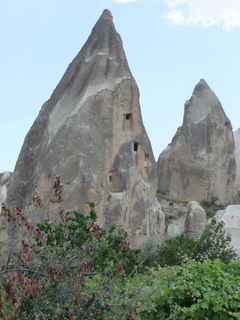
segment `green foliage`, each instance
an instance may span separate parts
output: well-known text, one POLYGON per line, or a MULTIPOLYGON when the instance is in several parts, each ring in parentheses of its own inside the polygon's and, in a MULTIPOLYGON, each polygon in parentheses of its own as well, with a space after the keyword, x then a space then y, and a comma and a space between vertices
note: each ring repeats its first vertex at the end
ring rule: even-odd
MULTIPOLYGON (((108 233, 104 230, 98 228, 96 223, 97 215, 94 207, 94 203, 89 203, 90 211, 88 215, 74 211, 74 212, 66 212, 66 223, 59 223, 58 225, 54 225, 49 220, 45 220, 41 223, 37 224, 41 231, 43 231, 48 234, 47 241, 47 245, 55 247, 62 247, 66 246, 81 249, 83 245, 89 249, 84 253, 84 258, 90 258, 92 262, 91 270, 96 271, 101 271, 112 262, 115 264, 119 261, 126 258, 128 259, 128 263, 124 270, 128 273, 130 273, 138 263, 138 258, 140 250, 133 249, 132 251, 128 235, 122 228, 117 228, 117 225, 112 225, 108 233), (92 233, 96 232, 97 239, 93 240, 92 233), (66 227, 67 229, 67 240, 66 237, 66 227)), ((41 245, 38 240, 38 245, 41 245)), ((34 237, 36 241, 38 238, 34 237)))
POLYGON ((218 259, 212 261, 208 259, 202 263, 192 260, 188 260, 180 266, 155 269, 150 269, 144 274, 137 274, 132 278, 126 279, 123 285, 114 288, 109 303, 113 307, 104 312, 105 319, 110 319, 165 320, 173 320, 177 319, 186 320, 194 319, 201 320, 229 320, 240 319, 240 263, 236 264, 225 264, 218 259))
MULTIPOLYGON (((47 237, 47 245, 54 246, 63 246, 66 241, 66 237, 65 232, 67 226, 68 232, 68 240, 71 245, 75 247, 81 247, 83 244, 89 237, 91 233, 88 227, 88 223, 92 222, 96 222, 97 218, 97 215, 94 207, 94 203, 89 203, 90 210, 87 216, 82 213, 74 211, 68 212, 66 214, 66 221, 61 222, 58 224, 54 225, 53 222, 46 218, 43 222, 37 224, 41 231, 45 232, 48 236, 47 237), (66 226, 64 226, 64 222, 65 222, 66 226)), ((36 236, 33 238, 37 241, 37 245, 41 245, 36 236)))
POLYGON ((226 263, 230 263, 230 261, 237 259, 237 255, 234 248, 231 245, 231 238, 230 234, 226 234, 226 232, 224 229, 224 221, 218 223, 212 218, 212 225, 204 231, 200 239, 196 241, 196 247, 195 252, 198 253, 197 260, 201 261, 205 258, 213 260, 219 258, 222 262, 226 263))
POLYGON ((32 225, 25 213, 17 208, 13 211, 5 206, 3 210, 3 215, 8 218, 8 222, 13 224, 15 229, 19 227, 27 234, 29 230, 35 234, 35 244, 33 245, 26 239, 20 241, 21 247, 18 253, 10 254, 0 270, 0 317, 13 320, 20 319, 28 320, 33 319, 103 319, 103 312, 109 309, 107 302, 112 293, 112 287, 123 281, 125 275, 132 273, 138 262, 139 250, 132 250, 127 233, 113 225, 108 233, 95 222, 97 218, 93 204, 90 204, 90 214, 86 216, 75 212, 67 213, 60 208, 60 224, 54 225, 52 221, 46 220, 37 226, 32 225))
POLYGON ((181 266, 174 267, 169 270, 164 270, 160 269, 154 274, 156 282, 151 286, 152 294, 147 304, 153 309, 149 312, 145 305, 140 319, 194 319, 198 320, 207 319, 212 320, 239 319, 240 315, 240 274, 234 276, 231 272, 231 269, 224 264, 218 259, 212 261, 208 259, 202 263, 191 260, 181 266), (154 292, 157 284, 159 289, 154 292), (161 278, 157 276, 161 274, 161 278))
POLYGON ((217 223, 213 219, 212 224, 209 228, 204 231, 200 239, 194 240, 183 234, 171 239, 167 240, 164 246, 159 247, 156 253, 151 262, 152 267, 158 265, 162 267, 167 266, 181 265, 184 262, 186 257, 193 259, 197 261, 204 261, 205 259, 209 259, 213 260, 219 258, 222 262, 227 263, 237 258, 235 251, 231 245, 231 236, 224 231, 224 222, 217 223))
POLYGON ((159 246, 151 262, 151 266, 162 266, 160 267, 179 265, 183 263, 186 257, 194 258, 193 257, 195 245, 196 242, 184 234, 180 234, 182 235, 177 236, 166 241, 164 245, 163 246, 159 246))
POLYGON ((155 242, 150 238, 148 238, 146 242, 143 243, 141 253, 139 257, 139 261, 144 263, 145 266, 149 266, 155 254, 156 248, 157 246, 155 242))
POLYGON ((218 198, 217 196, 212 196, 210 200, 203 200, 200 202, 202 206, 205 210, 208 217, 211 218, 215 215, 217 211, 224 209, 224 208, 221 204, 217 203, 219 199, 218 198))
POLYGON ((104 236, 99 242, 99 248, 95 252, 92 258, 92 265, 94 270, 97 271, 102 270, 108 266, 112 261, 115 265, 119 261, 125 259, 129 260, 124 269, 126 274, 128 274, 132 272, 134 268, 138 265, 138 258, 141 250, 136 249, 132 249, 128 235, 122 228, 118 228, 116 225, 112 225, 108 233, 104 232, 104 236))
MULTIPOLYGON (((200 239, 192 240, 184 235, 168 240, 164 246, 158 248, 155 256, 155 246, 151 239, 144 243, 141 255, 139 250, 132 250, 128 235, 123 229, 113 225, 107 233, 96 222, 98 217, 91 202, 89 215, 76 212, 66 212, 61 208, 59 212, 60 224, 55 224, 49 220, 34 226, 23 211, 17 208, 10 209, 3 203, 2 208, 2 215, 15 231, 19 229, 25 235, 19 242, 19 250, 14 250, 14 237, 11 245, 11 249, 6 261, 0 261, 0 318, 12 320, 44 320, 49 319, 58 320, 75 319, 110 320, 114 319, 123 320, 171 320, 175 319, 188 320, 192 319, 203 320, 233 320, 240 319, 240 263, 229 263, 237 256, 230 244, 231 238, 223 229, 223 223, 217 224, 213 221, 213 225, 205 231, 200 239), (34 233, 35 244, 31 244, 30 237, 34 233), (153 264, 156 268, 148 268, 149 264, 153 264), (142 266, 144 260, 146 267, 142 266)), ((60 177, 56 177, 54 188, 56 198, 61 201, 62 186, 60 182, 60 177)), ((36 206, 45 210, 47 209, 41 200, 41 196, 37 192, 33 194, 36 206)))

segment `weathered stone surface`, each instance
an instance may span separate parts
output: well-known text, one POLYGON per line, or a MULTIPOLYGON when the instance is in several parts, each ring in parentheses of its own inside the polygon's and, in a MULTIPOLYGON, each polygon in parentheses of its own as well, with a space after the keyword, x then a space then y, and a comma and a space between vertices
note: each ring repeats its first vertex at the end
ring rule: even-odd
POLYGON ((87 202, 95 202, 101 226, 108 228, 113 222, 123 226, 129 233, 133 241, 133 246, 138 246, 142 238, 151 236, 152 228, 148 222, 152 220, 156 221, 162 216, 160 205, 156 206, 155 197, 157 186, 157 170, 151 147, 142 120, 139 103, 139 91, 128 65, 121 39, 114 26, 111 14, 108 10, 104 10, 87 41, 79 53, 71 63, 48 101, 44 103, 39 114, 26 137, 15 168, 14 175, 8 193, 8 203, 18 206, 26 210, 36 219, 41 220, 40 212, 33 208, 31 197, 33 192, 37 189, 48 203, 49 211, 53 212, 60 206, 53 198, 53 192, 52 188, 55 174, 61 176, 61 182, 65 185, 63 195, 65 209, 86 212, 88 208, 87 202))
POLYGON ((10 172, 2 172, 4 173, 0 173, 0 214, 1 212, 1 204, 5 202, 6 202, 7 196, 7 189, 10 182, 10 180, 12 173, 10 172))
POLYGON ((183 213, 187 213, 188 202, 183 202, 171 200, 163 199, 159 198, 160 202, 162 211, 165 213, 166 218, 173 217, 177 218, 179 216, 185 214, 183 213))
POLYGON ((236 165, 236 187, 237 191, 240 191, 240 128, 235 131, 234 132, 235 151, 236 165))
MULTIPOLYGON (((0 174, 0 215, 2 211, 2 203, 5 203, 7 198, 7 187, 9 183, 9 180, 11 176, 11 173, 9 172, 5 172, 2 174, 0 174)), ((6 249, 1 247, 4 245, 6 245, 6 244, 9 238, 9 236, 7 228, 7 219, 1 216, 0 217, 0 242, 1 246, 0 250, 2 255, 6 249)))
POLYGON ((11 175, 11 173, 9 172, 4 172, 1 178, 1 180, 5 180, 10 179, 11 175))
POLYGON ((231 123, 225 114, 221 104, 217 97, 207 84, 205 80, 201 79, 199 83, 195 86, 192 96, 185 104, 183 124, 178 129, 170 144, 160 155, 158 161, 158 188, 164 190, 168 190, 170 196, 174 198, 194 200, 211 200, 211 198, 217 196, 223 205, 231 203, 232 199, 235 194, 235 185, 236 167, 234 151, 234 142, 231 123))
POLYGON ((231 244, 236 250, 236 252, 240 257, 240 243, 239 239, 240 231, 240 205, 228 205, 224 210, 220 210, 216 213, 215 217, 217 222, 223 221, 225 223, 224 228, 226 232, 230 234, 232 239, 231 244))
POLYGON ((4 186, 0 187, 0 246, 0 254, 3 255, 8 245, 8 241, 10 238, 8 227, 7 218, 1 216, 2 208, 2 203, 5 203, 6 201, 7 193, 7 189, 6 185, 2 185, 4 186))
POLYGON ((200 238, 206 226, 207 221, 206 217, 206 213, 204 209, 200 206, 198 202, 194 201, 190 201, 188 205, 187 215, 185 223, 185 231, 184 233, 192 239, 196 239, 200 238))
MULTIPOLYGON (((147 233, 151 238, 151 239, 154 243, 161 244, 166 240, 166 230, 165 232, 166 226, 165 214, 162 210, 161 206, 156 198, 155 198, 150 208, 149 207, 149 211, 147 219, 147 233)), ((146 241, 143 238, 141 242, 142 242, 146 241)))
POLYGON ((167 228, 167 239, 173 238, 184 233, 185 232, 185 228, 186 214, 184 214, 182 215, 177 217, 170 222, 167 228))
POLYGON ((8 233, 6 228, 0 228, 0 244, 1 244, 5 243, 4 244, 8 241, 9 237, 8 233))
POLYGON ((4 185, 0 187, 0 203, 2 203, 6 201, 7 195, 7 189, 6 185, 4 185))

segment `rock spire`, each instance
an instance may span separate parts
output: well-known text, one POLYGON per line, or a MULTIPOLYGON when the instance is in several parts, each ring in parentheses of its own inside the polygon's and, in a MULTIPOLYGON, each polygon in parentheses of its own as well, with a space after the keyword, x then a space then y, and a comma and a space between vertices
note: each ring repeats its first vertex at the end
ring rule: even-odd
POLYGON ((205 80, 201 79, 195 87, 190 99, 185 102, 183 124, 178 129, 170 144, 160 155, 158 161, 158 189, 168 190, 170 197, 194 200, 210 200, 214 197, 218 197, 219 201, 223 204, 227 204, 231 202, 235 192, 235 182, 236 168, 234 152, 234 141, 231 122, 227 117, 218 98, 208 85, 205 80))
MULTIPOLYGON (((128 231, 135 247, 150 235, 159 238, 160 219, 164 219, 158 203, 155 198, 157 186, 157 170, 150 143, 142 121, 139 100, 139 91, 128 65, 121 38, 115 29, 110 11, 104 10, 83 47, 71 63, 48 101, 44 103, 39 114, 28 133, 26 137, 17 162, 8 195, 8 203, 18 206, 28 211, 33 217, 36 210, 32 204, 32 193, 37 190, 44 195, 44 200, 48 202, 49 211, 55 211, 60 204, 53 199, 53 192, 52 188, 55 175, 60 175, 64 187, 62 204, 67 210, 88 211, 88 202, 94 202, 101 226, 107 228, 113 223, 120 225, 128 231)), ((37 213, 37 220, 41 219, 40 213, 37 213)))

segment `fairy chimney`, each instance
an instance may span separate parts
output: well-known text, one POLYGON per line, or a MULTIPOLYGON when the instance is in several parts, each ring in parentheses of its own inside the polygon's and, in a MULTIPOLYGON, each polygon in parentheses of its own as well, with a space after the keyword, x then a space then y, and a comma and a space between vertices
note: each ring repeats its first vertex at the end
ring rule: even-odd
POLYGON ((178 129, 170 144, 160 155, 158 161, 158 188, 167 191, 169 195, 174 198, 193 200, 210 200, 217 197, 220 203, 224 205, 231 203, 236 192, 235 187, 236 167, 234 151, 234 141, 231 122, 227 117, 218 98, 208 85, 205 80, 201 79, 195 87, 191 98, 185 102, 183 124, 178 129))
POLYGON ((11 185, 8 191, 8 203, 24 209, 37 219, 41 219, 40 212, 32 205, 32 195, 35 190, 43 194, 43 198, 47 205, 49 212, 53 212, 61 205, 68 210, 88 212, 88 202, 95 202, 98 220, 102 227, 108 228, 113 223, 120 225, 128 231, 135 247, 139 246, 142 241, 148 236, 156 236, 160 242, 159 228, 156 224, 160 217, 164 219, 155 197, 157 186, 157 170, 151 146, 142 121, 139 100, 139 91, 128 65, 120 35, 116 32, 110 11, 104 10, 83 47, 68 67, 62 78, 49 99, 43 105, 38 116, 27 134, 18 159, 16 165, 11 185), (52 187, 55 175, 59 176, 64 187, 61 200, 54 198, 52 187))

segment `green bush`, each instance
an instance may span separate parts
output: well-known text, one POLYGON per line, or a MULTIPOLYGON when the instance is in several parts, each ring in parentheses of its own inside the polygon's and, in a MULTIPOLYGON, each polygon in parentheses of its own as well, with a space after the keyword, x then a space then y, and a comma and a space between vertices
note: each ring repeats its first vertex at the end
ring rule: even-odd
POLYGON ((149 266, 155 254, 156 248, 157 246, 155 242, 150 238, 148 238, 147 241, 142 244, 141 254, 139 256, 139 260, 140 264, 142 261, 145 266, 149 266))
POLYGON ((150 292, 149 299, 145 302, 145 306, 139 308, 140 315, 139 319, 149 320, 152 319, 178 319, 215 320, 240 319, 240 274, 234 275, 231 271, 231 267, 227 266, 218 259, 212 261, 208 259, 202 263, 191 260, 181 266, 174 267, 169 270, 164 270, 160 269, 153 273, 155 280, 149 288, 150 292))
POLYGON ((27 236, 29 230, 35 234, 35 244, 31 244, 27 237, 20 241, 20 248, 18 253, 11 253, 0 269, 0 318, 15 320, 20 319, 28 320, 37 319, 95 319, 103 319, 103 313, 110 308, 107 303, 112 293, 112 289, 116 284, 122 282, 125 274, 131 274, 138 262, 139 250, 132 250, 127 233, 113 225, 107 234, 95 221, 97 217, 92 203, 90 213, 86 216, 80 213, 66 213, 62 210, 59 211, 61 222, 55 226, 52 221, 46 220, 37 226, 32 225, 25 213, 17 208, 13 211, 5 206, 2 213, 13 226, 15 230, 20 227, 27 236))
MULTIPOLYGON (((53 247, 63 247, 64 245, 73 248, 81 249, 84 245, 88 250, 84 253, 84 258, 91 258, 92 262, 91 266, 91 270, 97 271, 101 271, 112 262, 115 264, 122 259, 128 259, 128 263, 124 268, 127 273, 131 273, 133 269, 138 263, 138 257, 141 250, 132 249, 128 235, 122 228, 118 228, 115 224, 111 226, 109 232, 98 227, 96 223, 97 215, 94 207, 94 203, 89 203, 90 211, 88 215, 74 211, 74 212, 66 212, 66 219, 57 225, 53 225, 47 220, 37 224, 41 231, 43 231, 48 234, 46 245, 53 247), (95 242, 92 238, 94 232, 95 242), (67 240, 66 237, 66 230, 67 232, 67 240)), ((36 244, 40 245, 39 240, 36 244)))
POLYGON ((151 266, 162 266, 160 267, 169 266, 179 265, 184 262, 186 257, 193 259, 197 261, 203 261, 207 259, 213 260, 219 258, 222 262, 227 263, 237 258, 237 254, 236 254, 234 249, 231 245, 231 236, 225 232, 224 227, 224 222, 217 223, 214 219, 211 226, 204 231, 200 239, 194 240, 190 238, 184 234, 180 235, 166 241, 166 243, 158 248, 151 262, 151 266))
MULTIPOLYGON (((213 225, 205 231, 199 240, 192 240, 184 235, 168 240, 164 246, 158 248, 154 256, 154 243, 150 240, 144 244, 139 264, 140 250, 132 250, 128 235, 123 229, 113 225, 107 233, 96 223, 97 217, 93 204, 90 204, 90 211, 88 215, 76 212, 66 212, 61 208, 59 212, 60 223, 56 225, 51 220, 46 220, 36 226, 32 224, 25 213, 17 208, 13 210, 2 204, 2 215, 11 226, 13 234, 9 255, 5 261, 1 260, 0 273, 0 318, 14 320, 50 319, 54 320, 79 319, 110 320, 114 319, 125 320, 177 319, 232 320, 240 319, 240 263, 229 263, 237 257, 230 244, 231 238, 223 229, 223 223, 213 225), (15 232, 18 228, 24 236, 19 243, 20 249, 14 248, 15 232), (144 261, 145 265, 152 264, 155 268, 141 267, 144 261), (35 243, 31 244, 30 237, 34 233, 35 243)), ((60 177, 56 177, 55 190, 56 197, 61 200, 61 192, 60 177)), ((46 209, 39 194, 34 193, 34 202, 39 208, 46 209)))
MULTIPOLYGON (((91 233, 89 230, 88 225, 89 223, 97 221, 97 215, 94 207, 94 203, 89 203, 90 210, 87 216, 80 212, 75 211, 65 212, 60 212, 60 219, 61 219, 59 224, 53 224, 52 220, 46 219, 42 222, 37 224, 41 231, 46 232, 47 236, 46 244, 50 246, 55 246, 62 247, 67 240, 74 247, 78 247, 80 248, 83 244, 89 237, 91 233)), ((33 236, 37 243, 37 245, 41 245, 41 244, 37 237, 33 236)))
POLYGON ((180 266, 177 266, 154 269, 150 269, 144 274, 137 274, 132 278, 127 279, 122 286, 118 286, 112 294, 109 303, 113 307, 108 310, 104 310, 105 319, 119 319, 126 320, 130 319, 143 320, 173 320, 177 319, 186 320, 233 320, 240 319, 240 263, 232 264, 225 264, 218 259, 212 261, 208 259, 202 262, 187 259, 185 263, 180 266))

